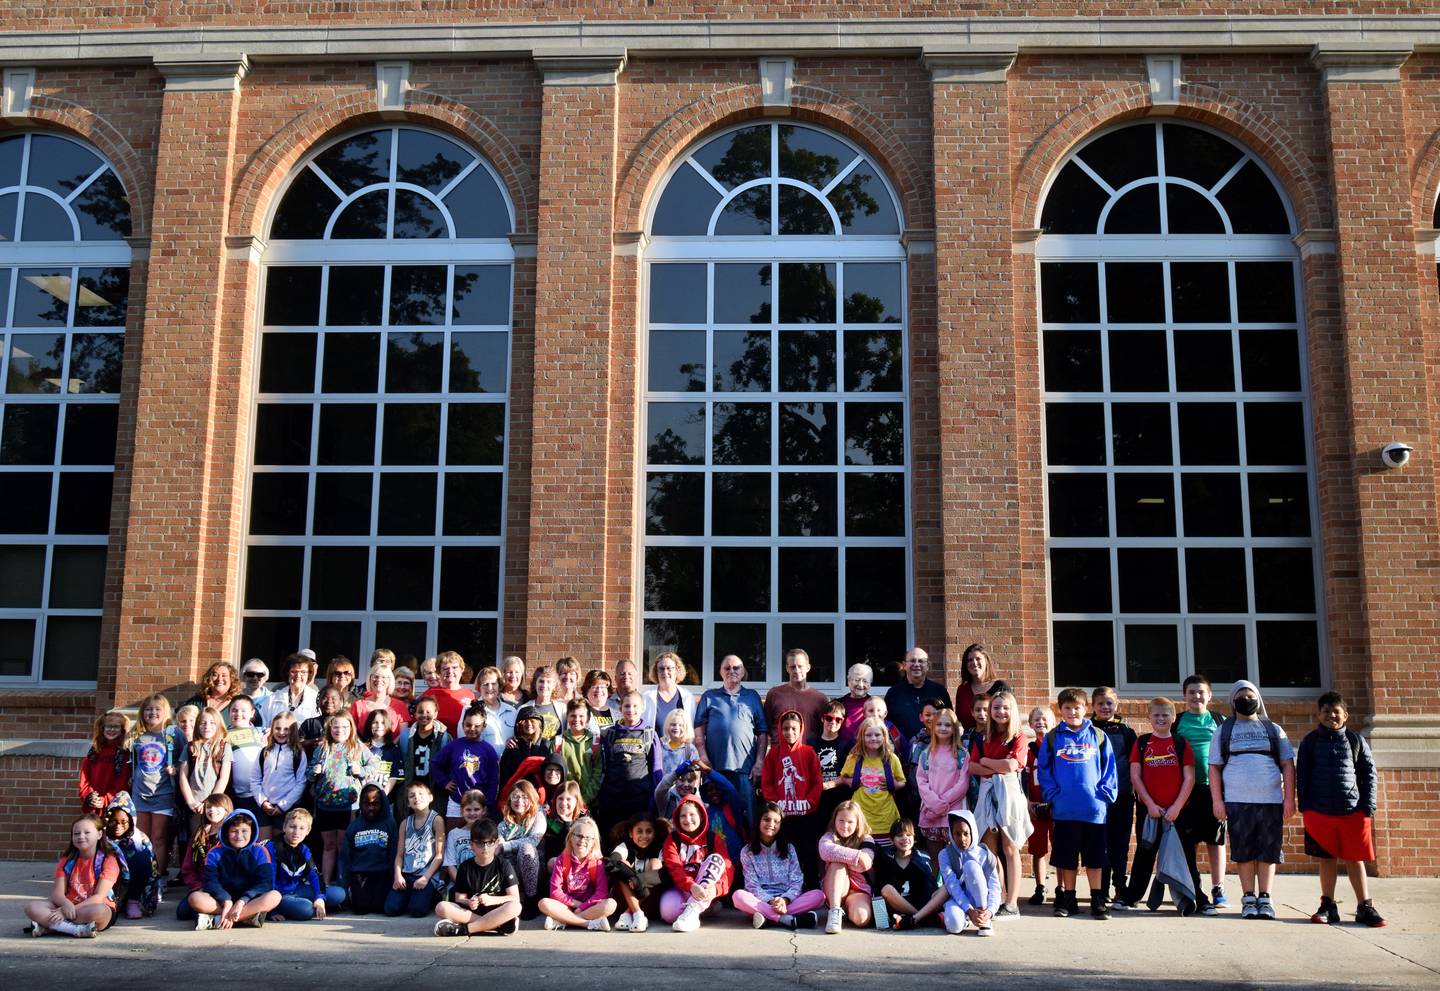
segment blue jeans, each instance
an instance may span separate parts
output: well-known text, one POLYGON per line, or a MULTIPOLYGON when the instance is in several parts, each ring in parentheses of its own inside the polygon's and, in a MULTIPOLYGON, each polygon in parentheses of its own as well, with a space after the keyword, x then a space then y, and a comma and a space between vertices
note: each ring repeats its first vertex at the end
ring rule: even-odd
MULTIPOLYGON (((435 890, 432 884, 420 889, 390 890, 385 898, 384 911, 385 916, 395 917, 408 912, 412 918, 422 918, 430 915, 435 903, 435 890)), ((407 876, 406 881, 413 881, 413 878, 407 876)))
POLYGON ((337 883, 332 883, 324 886, 324 897, 326 902, 327 912, 339 910, 347 903, 347 891, 345 887, 337 883))
POLYGON ((292 894, 282 895, 279 905, 272 912, 280 915, 289 921, 306 921, 314 918, 314 906, 311 899, 292 894))

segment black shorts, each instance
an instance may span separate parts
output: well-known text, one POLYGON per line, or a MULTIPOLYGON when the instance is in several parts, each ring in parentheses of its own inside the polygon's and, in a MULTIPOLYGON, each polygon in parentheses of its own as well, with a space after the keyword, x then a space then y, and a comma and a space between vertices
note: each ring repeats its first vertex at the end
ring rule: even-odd
POLYGON ((1059 870, 1077 870, 1082 860, 1086 869, 1101 869, 1109 866, 1107 851, 1106 828, 1104 823, 1091 823, 1068 820, 1054 820, 1051 841, 1051 866, 1059 870))
POLYGON ((1231 860, 1237 864, 1255 861, 1271 864, 1283 864, 1283 835, 1284 831, 1283 806, 1279 804, 1227 803, 1226 808, 1229 830, 1231 860))
POLYGON ((1205 843, 1224 846, 1227 838, 1227 825, 1214 817, 1212 797, 1208 785, 1198 786, 1193 790, 1177 821, 1181 836, 1190 843, 1195 844, 1205 843))
POLYGON ((314 814, 314 828, 317 833, 322 833, 332 831, 344 831, 352 820, 353 814, 352 810, 333 810, 317 808, 314 814))

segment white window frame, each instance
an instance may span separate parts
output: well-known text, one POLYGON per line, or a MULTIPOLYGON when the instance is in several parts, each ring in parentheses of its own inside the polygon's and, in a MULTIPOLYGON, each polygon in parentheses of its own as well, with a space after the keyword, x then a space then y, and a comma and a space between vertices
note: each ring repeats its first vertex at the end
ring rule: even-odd
MULTIPOLYGON (((1152 695, 1176 691, 1180 681, 1194 672, 1193 630, 1197 625, 1244 625, 1247 643, 1246 676, 1273 697, 1310 697, 1331 683, 1324 591, 1308 350, 1299 250, 1291 235, 1234 235, 1226 211, 1212 192, 1184 179, 1176 181, 1206 197, 1224 220, 1227 233, 1207 235, 1098 235, 1042 234, 1035 243, 1036 315, 1040 336, 1042 456, 1045 518, 1047 635, 1050 681, 1055 682, 1053 622, 1096 620, 1113 622, 1115 689, 1126 695, 1152 695), (1173 318, 1169 266, 1164 267, 1165 321, 1141 323, 1048 323, 1043 320, 1040 266, 1046 262, 1096 262, 1101 316, 1107 312, 1105 262, 1229 262, 1230 320, 1177 323, 1173 318), (1118 549, 1220 547, 1245 549, 1249 609, 1242 613, 1188 612, 1184 555, 1177 556, 1180 611, 1173 613, 1128 613, 1120 611, 1118 549), (1295 330, 1299 350, 1300 392, 1243 391, 1238 335, 1232 336, 1235 390, 1228 392, 1177 391, 1174 338, 1178 328, 1295 330), (1264 685, 1259 678, 1257 622, 1291 620, 1315 621, 1319 656, 1319 684, 1312 689, 1264 685), (1311 549, 1316 610, 1312 613, 1257 613, 1251 548, 1298 547, 1311 549), (1053 401, 1080 401, 1104 404, 1107 462, 1104 466, 1051 466, 1044 446, 1046 404, 1053 401), (1076 547, 1109 549, 1111 612, 1056 613, 1051 604, 1050 550, 1076 547), (1245 403, 1268 400, 1301 403, 1307 464, 1301 466, 1246 465, 1245 403), (1172 465, 1114 466, 1110 406, 1118 401, 1171 405, 1172 465), (1249 475, 1295 473, 1306 475, 1311 533, 1308 537, 1250 537, 1249 475), (1176 404, 1224 401, 1235 406, 1240 466, 1182 466, 1176 404), (1236 537, 1185 537, 1181 474, 1238 474, 1244 535, 1236 537), (1106 476, 1109 537, 1050 537, 1049 477, 1065 473, 1106 476), (1126 473, 1172 475, 1176 537, 1118 537, 1115 477, 1126 473), (1109 330, 1150 330, 1167 334, 1167 367, 1170 388, 1164 392, 1110 392, 1109 330), (1043 381, 1044 331, 1100 330, 1102 392, 1046 392, 1043 381), (1234 262, 1288 262, 1292 265, 1296 320, 1292 323, 1239 322, 1234 262), (1178 627, 1179 671, 1176 683, 1129 681, 1125 650, 1126 626, 1171 623, 1178 627)), ((1218 135, 1243 153, 1240 159, 1211 189, 1217 191, 1248 162, 1254 162, 1271 182, 1285 208, 1291 232, 1297 229, 1293 208, 1272 171, 1246 147, 1222 133, 1190 121, 1174 122, 1218 135)), ((1131 122, 1102 130, 1072 151, 1054 170, 1041 197, 1036 221, 1061 170, 1073 160, 1106 189, 1112 188, 1078 158, 1092 141, 1121 128, 1141 126, 1131 122)), ((1138 186, 1159 181, 1164 169, 1163 121, 1151 121, 1157 142, 1157 176, 1140 179, 1114 190, 1099 223, 1121 195, 1138 186)), ((1159 195, 1162 224, 1167 222, 1165 195, 1159 195)))
MULTIPOLYGON (((637 500, 635 656, 648 676, 644 626, 647 619, 701 620, 703 658, 683 658, 692 673, 686 684, 703 690, 720 684, 714 646, 715 623, 763 623, 766 627, 766 671, 746 670, 749 686, 784 683, 783 651, 807 645, 782 643, 784 624, 831 623, 834 629, 835 678, 811 683, 823 691, 842 691, 845 684, 845 620, 901 620, 896 613, 848 612, 845 607, 845 549, 853 547, 903 547, 905 564, 905 645, 914 639, 912 445, 909 354, 908 270, 901 235, 783 235, 778 232, 779 193, 771 193, 771 234, 743 236, 725 235, 655 236, 643 247, 640 286, 640 402, 636 483, 637 500), (710 555, 704 557, 702 588, 704 608, 697 612, 649 611, 644 606, 645 549, 659 547, 764 547, 770 550, 770 610, 761 614, 710 611, 710 555), (703 474, 706 530, 715 474, 764 474, 770 478, 770 537, 646 535, 647 474, 653 471, 703 474), (789 402, 836 403, 837 464, 813 466, 779 464, 779 416, 770 416, 770 466, 712 466, 713 405, 720 402, 779 404, 789 402), (780 333, 828 327, 836 334, 836 390, 828 392, 781 392, 776 389, 739 393, 713 392, 713 333, 718 330, 763 331, 769 333, 771 386, 778 385, 780 333), (787 262, 835 264, 837 319, 833 324, 782 324, 779 320, 779 269, 770 283, 772 320, 768 323, 728 324, 713 321, 715 263, 781 264, 787 262), (778 611, 779 548, 837 547, 837 610, 833 613, 793 613, 778 611), (845 537, 844 490, 846 474, 873 472, 902 474, 906 495, 903 534, 895 537, 845 537), (903 463, 895 466, 848 466, 843 463, 845 402, 901 403, 904 435, 903 463), (837 534, 833 537, 779 536, 779 477, 781 473, 835 474, 837 481, 837 534), (652 465, 648 463, 648 403, 665 401, 703 403, 706 411, 705 461, 700 465, 652 465), (843 334, 851 330, 883 330, 901 333, 903 380, 900 392, 845 393, 843 334), (648 387, 649 331, 666 329, 705 330, 707 385, 705 392, 651 391, 648 387), (706 263, 707 309, 705 325, 650 323, 649 315, 651 264, 667 262, 706 263), (843 320, 845 263, 895 263, 900 267, 901 322, 851 325, 843 320)), ((903 231, 903 216, 898 199, 879 164, 837 133, 796 120, 748 121, 707 136, 672 164, 652 199, 646 219, 647 231, 669 180, 681 169, 693 168, 723 193, 708 222, 711 231, 722 211, 742 191, 769 183, 798 186, 820 196, 838 229, 838 217, 823 196, 862 163, 869 164, 882 183, 903 231), (726 192, 691 156, 702 147, 737 130, 763 125, 771 128, 771 177, 753 180, 726 192), (779 175, 777 127, 790 125, 814 129, 846 145, 855 155, 821 191, 779 175)))

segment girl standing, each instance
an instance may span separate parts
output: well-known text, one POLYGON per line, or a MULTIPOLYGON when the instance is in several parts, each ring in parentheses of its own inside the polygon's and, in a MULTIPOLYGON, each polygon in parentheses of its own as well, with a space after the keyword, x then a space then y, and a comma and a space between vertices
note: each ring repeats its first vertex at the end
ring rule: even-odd
POLYGON ((231 776, 232 757, 227 739, 227 731, 220 713, 212 708, 205 708, 196 721, 195 735, 188 747, 178 775, 179 789, 182 800, 191 813, 190 825, 192 832, 200 825, 201 803, 209 796, 226 792, 231 776))
POLYGON ((992 852, 1003 856, 1004 878, 1004 903, 995 911, 995 917, 1001 919, 1018 917, 1018 890, 1021 879, 1021 865, 1019 845, 1027 841, 1033 830, 1018 774, 1027 762, 1027 744, 1022 732, 1015 697, 1008 691, 1001 691, 990 700, 989 726, 984 743, 970 752, 971 773, 981 778, 981 789, 977 801, 975 818, 984 842, 992 852))
POLYGON ((880 718, 870 718, 861 723, 855 748, 847 759, 840 776, 851 784, 854 800, 862 810, 871 829, 886 835, 882 845, 889 846, 888 831, 900 814, 894 795, 906 782, 901 763, 895 753, 887 728, 880 718))
POLYGON ((286 817, 303 795, 309 767, 308 759, 299 741, 297 719, 287 711, 277 714, 266 735, 264 747, 255 765, 252 787, 252 796, 259 810, 258 842, 267 842, 276 831, 283 829, 286 817))
POLYGON ((386 792, 387 796, 392 794, 395 785, 404 775, 403 757, 400 748, 395 742, 393 714, 389 709, 376 708, 370 711, 364 725, 363 740, 377 761, 377 782, 386 792))
POLYGON ((154 846, 157 870, 163 884, 168 870, 172 822, 177 799, 176 776, 180 753, 186 744, 172 723, 171 705, 167 697, 158 693, 147 697, 141 703, 140 716, 129 745, 132 769, 132 797, 136 807, 139 830, 150 838, 154 846))
POLYGON ((672 775, 680 765, 699 759, 700 755, 694 744, 695 733, 688 714, 681 707, 671 711, 664 721, 660 746, 662 765, 662 776, 672 775))
POLYGON ((337 855, 346 829, 350 824, 362 787, 372 782, 379 764, 369 750, 360 743, 353 721, 347 712, 343 710, 326 719, 323 742, 316 748, 310 769, 316 808, 316 825, 322 839, 322 877, 327 885, 334 881, 337 855))
POLYGON ((125 744, 130 725, 128 717, 117 711, 109 711, 96 720, 91 745, 81 764, 79 782, 79 796, 83 812, 99 817, 117 793, 128 790, 131 782, 131 756, 125 744))
POLYGON ((968 755, 960 748, 960 725, 953 712, 946 709, 938 712, 933 719, 930 744, 920 752, 916 770, 916 778, 920 799, 919 825, 931 858, 935 858, 949 841, 948 814, 951 810, 964 807, 970 780, 968 755))

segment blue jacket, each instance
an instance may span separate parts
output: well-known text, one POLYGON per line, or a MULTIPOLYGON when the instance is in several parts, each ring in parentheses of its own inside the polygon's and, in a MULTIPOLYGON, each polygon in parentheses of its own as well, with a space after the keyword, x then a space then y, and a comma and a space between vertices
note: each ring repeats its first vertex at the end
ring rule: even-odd
POLYGON ((254 842, 259 827, 255 815, 244 809, 230 813, 221 825, 221 843, 208 853, 205 864, 203 889, 219 902, 244 900, 249 901, 275 889, 275 868, 266 846, 254 842), (248 820, 251 827, 251 837, 244 847, 231 847, 228 835, 232 823, 241 818, 248 820))
POLYGON ((1044 799, 1051 804, 1054 821, 1106 822, 1107 806, 1117 798, 1117 771, 1113 750, 1106 736, 1087 719, 1079 728, 1073 730, 1063 722, 1041 740, 1037 753, 1037 780, 1044 799))
POLYGON ((1313 811, 1332 816, 1343 816, 1358 810, 1371 817, 1375 816, 1378 776, 1368 741, 1346 727, 1338 732, 1318 726, 1303 739, 1297 753, 1296 785, 1298 806, 1301 811, 1313 811))
POLYGON ((380 817, 367 821, 362 812, 349 825, 339 853, 336 880, 341 886, 348 886, 350 874, 388 873, 393 870, 398 828, 387 801, 382 806, 380 817))
POLYGON ((947 821, 952 825, 957 818, 968 822, 971 838, 970 845, 963 849, 957 847, 952 839, 941 851, 939 857, 940 879, 948 895, 948 900, 953 902, 964 912, 973 908, 997 910, 1002 902, 1001 885, 996 859, 980 841, 976 820, 969 810, 960 809, 949 812, 947 821), (972 863, 980 868, 984 881, 983 889, 967 882, 965 866, 972 863))
POLYGON ((304 843, 291 849, 282 836, 266 842, 265 847, 275 867, 276 888, 282 896, 294 895, 311 901, 324 900, 324 890, 311 852, 304 843))

